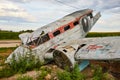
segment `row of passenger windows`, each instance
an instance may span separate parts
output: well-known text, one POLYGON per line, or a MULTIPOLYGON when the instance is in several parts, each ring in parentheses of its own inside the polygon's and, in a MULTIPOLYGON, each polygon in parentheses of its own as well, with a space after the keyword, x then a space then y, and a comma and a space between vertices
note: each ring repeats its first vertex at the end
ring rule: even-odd
MULTIPOLYGON (((29 45, 34 45, 35 44, 37 46, 49 40, 50 40, 50 38, 48 34, 48 33, 44 35, 40 37, 39 37, 36 39, 26 44, 29 45)), ((60 34, 60 30, 58 30, 54 32, 53 35, 56 36, 60 34)), ((64 27, 64 31, 66 31, 70 29, 70 25, 64 27)), ((72 24, 74 24, 74 26, 78 25, 79 23, 80 22, 76 21, 72 24)))
POLYGON ((56 36, 60 34, 60 30, 58 30, 54 32, 53 35, 56 36))
MULTIPOLYGON (((60 34, 60 30, 58 30, 54 32, 53 35, 56 36, 60 34)), ((66 31, 70 29, 70 25, 68 25, 64 27, 64 31, 66 31)), ((76 21, 72 24, 75 26, 79 24, 79 23, 80 22, 76 21)))

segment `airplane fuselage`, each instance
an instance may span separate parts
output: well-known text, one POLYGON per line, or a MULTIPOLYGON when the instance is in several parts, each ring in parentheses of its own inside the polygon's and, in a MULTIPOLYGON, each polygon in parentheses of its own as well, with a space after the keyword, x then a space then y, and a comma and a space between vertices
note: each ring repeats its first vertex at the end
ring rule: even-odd
MULTIPOLYGON (((84 38, 89 31, 92 27, 96 21, 100 16, 100 15, 99 13, 97 17, 92 15, 93 10, 89 9, 87 9, 83 10, 77 11, 64 17, 63 18, 51 23, 40 28, 31 33, 28 34, 28 37, 26 33, 25 35, 24 33, 19 36, 21 39, 23 43, 22 46, 20 46, 20 50, 25 49, 23 48, 27 47, 26 50, 27 51, 29 51, 30 48, 32 51, 31 53, 38 57, 39 59, 41 59, 39 60, 44 62, 46 57, 47 56, 51 58, 53 57, 52 54, 51 52, 51 54, 47 54, 50 49, 54 49, 62 43, 66 43, 72 40, 81 39, 79 38, 84 38)), ((23 52, 19 51, 19 49, 14 51, 11 55, 16 53, 17 55, 18 53, 22 55, 22 54, 26 54, 28 52, 23 52)), ((11 59, 11 56, 7 58, 8 61, 10 57, 11 59)))

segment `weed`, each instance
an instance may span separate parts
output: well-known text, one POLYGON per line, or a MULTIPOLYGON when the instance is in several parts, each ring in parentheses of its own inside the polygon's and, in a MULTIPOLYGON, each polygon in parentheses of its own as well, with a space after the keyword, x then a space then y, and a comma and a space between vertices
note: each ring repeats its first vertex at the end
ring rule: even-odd
POLYGON ((40 68, 41 64, 42 65, 40 61, 37 59, 36 59, 34 55, 33 56, 31 52, 30 54, 28 54, 24 56, 19 56, 19 57, 18 61, 15 60, 15 56, 13 54, 13 57, 11 61, 10 68, 16 72, 25 73, 23 72, 29 71, 35 68, 40 68))
POLYGON ((57 75, 59 80, 85 80, 85 76, 81 73, 80 72, 78 66, 79 65, 75 65, 74 69, 70 72, 67 71, 68 69, 62 72, 58 72, 57 75))
POLYGON ((20 76, 16 79, 19 80, 33 80, 33 78, 29 76, 20 76))
POLYGON ((94 71, 92 80, 102 80, 103 78, 103 74, 102 69, 99 65, 97 68, 94 68, 94 71))
POLYGON ((91 65, 91 67, 93 70, 93 75, 92 80, 115 80, 112 78, 108 78, 111 76, 108 76, 108 72, 104 73, 102 70, 102 67, 101 67, 97 65, 98 66, 91 65))
POLYGON ((26 56, 20 57, 19 55, 19 60, 17 61, 16 62, 14 54, 10 64, 9 65, 5 65, 5 67, 0 70, 0 77, 8 77, 13 75, 17 73, 26 73, 24 72, 32 70, 36 68, 40 68, 42 64, 39 60, 34 57, 33 55, 29 54, 29 58, 26 56))
POLYGON ((67 71, 62 71, 64 72, 58 72, 57 75, 58 79, 61 80, 72 80, 71 77, 71 73, 67 71))
POLYGON ((46 67, 42 67, 40 68, 40 72, 38 72, 37 76, 37 80, 44 80, 45 78, 46 75, 47 77, 47 74, 51 74, 51 69, 50 69, 46 67))
POLYGON ((78 65, 76 64, 73 70, 72 69, 71 76, 72 80, 85 80, 85 75, 82 74, 79 69, 78 65))
POLYGON ((15 74, 16 73, 12 70, 10 68, 7 64, 6 66, 1 69, 0 70, 0 78, 5 77, 9 77, 15 74))
POLYGON ((37 76, 37 80, 44 80, 45 76, 49 73, 46 71, 40 71, 42 72, 38 72, 37 76))

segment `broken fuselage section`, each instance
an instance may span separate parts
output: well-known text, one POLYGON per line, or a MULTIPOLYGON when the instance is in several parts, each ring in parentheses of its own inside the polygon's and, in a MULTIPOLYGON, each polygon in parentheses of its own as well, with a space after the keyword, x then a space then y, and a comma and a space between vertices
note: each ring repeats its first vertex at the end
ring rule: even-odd
MULTIPOLYGON (((92 27, 100 17, 101 16, 100 13, 97 13, 94 17, 93 14, 93 10, 89 9, 87 9, 83 10, 77 11, 66 16, 61 19, 44 26, 38 29, 31 33, 24 33, 19 35, 20 38, 22 42, 22 45, 20 46, 7 58, 6 63, 10 63, 11 60, 13 55, 15 56, 15 60, 17 61, 19 60, 19 56, 24 56, 30 54, 34 55, 37 58, 42 62, 44 63, 49 62, 49 61, 54 59, 53 57, 53 53, 57 47, 61 44, 67 43, 68 42, 74 40, 80 39, 85 37, 88 32, 89 32, 92 27)), ((73 54, 71 57, 74 59, 74 58, 73 54)), ((72 64, 72 68, 74 65, 75 64, 72 64)), ((78 45, 76 48, 77 49, 78 45)))

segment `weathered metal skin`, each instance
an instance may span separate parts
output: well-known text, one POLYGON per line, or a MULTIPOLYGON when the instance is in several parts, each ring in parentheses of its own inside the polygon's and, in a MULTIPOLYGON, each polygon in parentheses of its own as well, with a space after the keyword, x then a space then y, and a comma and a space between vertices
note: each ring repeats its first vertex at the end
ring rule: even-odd
POLYGON ((80 60, 84 59, 89 60, 120 60, 120 46, 119 48, 120 42, 120 37, 105 37, 101 38, 97 38, 94 40, 94 37, 93 39, 94 41, 89 42, 89 43, 85 45, 87 46, 82 47, 76 54, 75 56, 76 60, 80 60))
POLYGON ((68 67, 69 69, 73 69, 75 64, 79 61, 77 61, 75 60, 74 55, 76 52, 79 45, 75 44, 77 45, 73 45, 63 46, 65 47, 61 46, 60 46, 57 48, 56 49, 53 53, 53 57, 56 63, 56 65, 57 63, 59 67, 64 68, 68 67))
MULTIPOLYGON (((86 35, 90 30, 96 22, 100 17, 101 16, 100 13, 98 13, 94 16, 92 15, 93 11, 94 10, 88 9, 83 10, 77 11, 66 16, 61 19, 58 20, 42 27, 38 29, 31 33, 24 33, 19 35, 20 38, 22 42, 21 46, 18 47, 15 51, 11 53, 9 57, 7 58, 6 63, 10 63, 13 55, 14 55, 15 60, 18 61, 20 56, 33 55, 39 60, 43 63, 46 63, 54 59, 56 63, 57 64, 61 67, 63 68, 66 66, 67 66, 71 69, 73 68, 75 64, 79 62, 80 61, 76 61, 74 56, 80 47, 81 42, 78 46, 78 44, 71 44, 78 41, 76 41, 76 40, 84 38, 86 35), (66 43, 72 43, 67 46, 66 47, 66 43), (65 47, 62 46, 65 45, 65 47)), ((89 40, 85 41, 83 42, 89 42, 89 40)))
POLYGON ((70 43, 63 45, 60 46, 55 49, 57 50, 53 53, 53 57, 56 63, 57 64, 61 67, 64 68, 66 66, 70 66, 68 67, 73 68, 75 63, 79 63, 80 65, 82 59, 83 60, 97 60, 104 61, 102 60, 106 61, 105 60, 111 61, 109 60, 115 61, 119 61, 120 59, 120 46, 119 48, 120 42, 119 44, 120 40, 120 37, 103 37, 101 38, 90 38, 80 39, 73 41, 70 42, 70 43), (63 59, 65 58, 61 56, 66 56, 66 59, 63 59), (67 45, 69 46, 64 46, 67 45), (65 61, 66 60, 68 61, 65 61))

